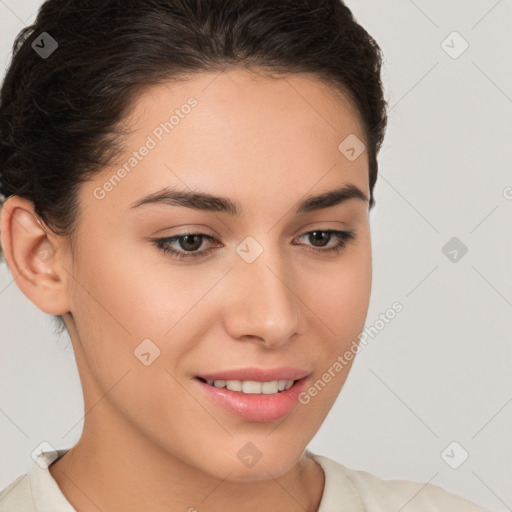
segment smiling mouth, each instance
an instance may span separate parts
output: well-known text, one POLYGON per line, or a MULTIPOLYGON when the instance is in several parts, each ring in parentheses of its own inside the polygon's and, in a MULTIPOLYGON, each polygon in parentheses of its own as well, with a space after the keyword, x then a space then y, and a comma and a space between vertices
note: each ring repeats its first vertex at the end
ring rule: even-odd
POLYGON ((236 392, 244 394, 262 394, 267 395, 280 393, 289 389, 298 381, 290 380, 276 380, 263 382, 259 381, 243 380, 208 380, 201 377, 195 377, 200 381, 216 388, 224 388, 236 392))

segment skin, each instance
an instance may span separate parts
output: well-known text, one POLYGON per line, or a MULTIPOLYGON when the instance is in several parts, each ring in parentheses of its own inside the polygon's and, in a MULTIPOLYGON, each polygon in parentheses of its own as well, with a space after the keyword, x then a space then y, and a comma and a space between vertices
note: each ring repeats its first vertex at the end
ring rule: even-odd
MULTIPOLYGON (((368 203, 356 198, 322 210, 296 215, 293 207, 301 199, 353 183, 369 197, 367 152, 351 162, 337 148, 350 133, 364 141, 362 123, 346 98, 321 81, 305 74, 272 78, 245 70, 234 69, 220 73, 196 75, 187 81, 153 86, 142 94, 127 121, 133 132, 126 138, 126 150, 113 165, 80 187, 80 222, 74 249, 35 216, 30 201, 11 195, 2 210, 2 242, 9 267, 23 293, 44 313, 63 316, 73 345, 84 395, 85 413, 83 433, 78 443, 49 469, 64 494, 78 512, 100 511, 259 511, 264 510, 317 511, 325 485, 321 467, 303 452, 321 425, 345 382, 350 363, 306 405, 299 404, 286 418, 272 422, 250 422, 228 413, 199 392, 192 378, 198 374, 246 366, 268 367, 289 366, 309 369, 308 388, 345 352, 363 329, 370 299, 372 268, 368 203), (244 210, 240 218, 178 206, 152 205, 130 210, 131 203, 166 186, 207 192, 237 200, 244 210), (102 186, 154 130, 193 95, 199 104, 103 199, 94 198, 93 189, 102 186), (204 241, 199 251, 213 248, 210 255, 187 261, 178 260, 156 248, 149 238, 177 235, 187 230, 213 235, 215 242, 204 241), (327 254, 307 233, 314 230, 351 229, 356 235, 339 254, 327 254), (234 250, 249 235, 263 247, 263 253, 249 265, 234 250), (148 337, 162 353, 147 367, 133 353, 148 337), (248 469, 236 454, 249 441, 263 454, 257 464, 248 469)), ((175 241, 172 247, 183 252, 187 246, 175 241)), ((333 236, 327 246, 335 246, 338 240, 333 236)))

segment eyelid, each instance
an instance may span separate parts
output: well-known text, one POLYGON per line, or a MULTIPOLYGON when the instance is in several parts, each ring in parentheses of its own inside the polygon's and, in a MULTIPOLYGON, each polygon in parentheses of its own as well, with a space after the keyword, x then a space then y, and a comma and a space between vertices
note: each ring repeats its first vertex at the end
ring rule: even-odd
MULTIPOLYGON (((178 260, 191 260, 202 258, 206 258, 214 249, 210 248, 199 251, 185 251, 172 248, 171 243, 177 241, 181 238, 190 235, 200 236, 204 240, 215 241, 216 238, 206 233, 190 231, 186 231, 168 237, 156 238, 151 239, 154 245, 165 254, 171 254, 173 259, 178 260)), ((337 244, 333 246, 325 246, 316 247, 307 244, 305 250, 318 254, 331 255, 335 256, 344 251, 348 243, 356 238, 356 232, 352 229, 314 228, 303 232, 293 239, 301 238, 309 235, 314 232, 318 232, 329 233, 330 237, 328 244, 333 238, 338 240, 337 244)), ((296 245, 304 245, 302 244, 293 244, 296 245)))

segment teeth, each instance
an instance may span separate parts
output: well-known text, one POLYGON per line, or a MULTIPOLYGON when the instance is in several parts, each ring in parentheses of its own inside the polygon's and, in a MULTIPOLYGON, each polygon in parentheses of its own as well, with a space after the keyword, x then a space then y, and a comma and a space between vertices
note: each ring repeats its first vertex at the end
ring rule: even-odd
POLYGON ((242 392, 248 394, 261 394, 262 392, 262 384, 261 382, 251 381, 243 381, 242 386, 242 392))
POLYGON ((294 382, 293 380, 277 380, 266 382, 232 380, 207 380, 208 384, 218 388, 226 388, 232 391, 241 392, 247 394, 274 394, 290 388, 294 382))
POLYGON ((264 394, 270 394, 277 393, 278 391, 278 381, 272 381, 270 382, 263 382, 261 385, 261 392, 264 394))
POLYGON ((226 381, 226 388, 229 390, 235 391, 239 392, 242 391, 243 387, 242 381, 236 380, 229 380, 231 381, 226 381))

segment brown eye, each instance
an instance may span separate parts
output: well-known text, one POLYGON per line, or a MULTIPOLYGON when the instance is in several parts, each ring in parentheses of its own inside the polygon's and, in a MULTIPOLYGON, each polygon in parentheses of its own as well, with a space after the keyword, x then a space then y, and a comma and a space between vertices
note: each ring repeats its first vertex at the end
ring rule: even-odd
POLYGON ((179 245, 186 251, 195 251, 201 247, 203 240, 200 234, 192 234, 190 235, 186 235, 178 237, 179 245))
POLYGON ((303 234, 300 238, 307 236, 309 241, 312 242, 312 248, 318 248, 316 252, 332 253, 336 254, 342 251, 346 246, 348 241, 355 239, 355 231, 325 230, 315 230, 303 234), (334 236, 338 241, 336 245, 324 249, 334 236))
POLYGON ((169 254, 178 259, 184 259, 204 256, 212 250, 210 249, 202 251, 197 250, 202 246, 204 239, 211 241, 215 240, 211 236, 201 233, 185 233, 170 237, 162 238, 153 240, 153 244, 165 254, 169 254), (177 241, 178 246, 175 245, 177 241))
POLYGON ((320 247, 322 247, 327 244, 330 240, 332 235, 332 232, 322 231, 313 231, 309 233, 309 240, 313 242, 313 245, 320 247), (319 242, 319 244, 316 243, 319 242))

